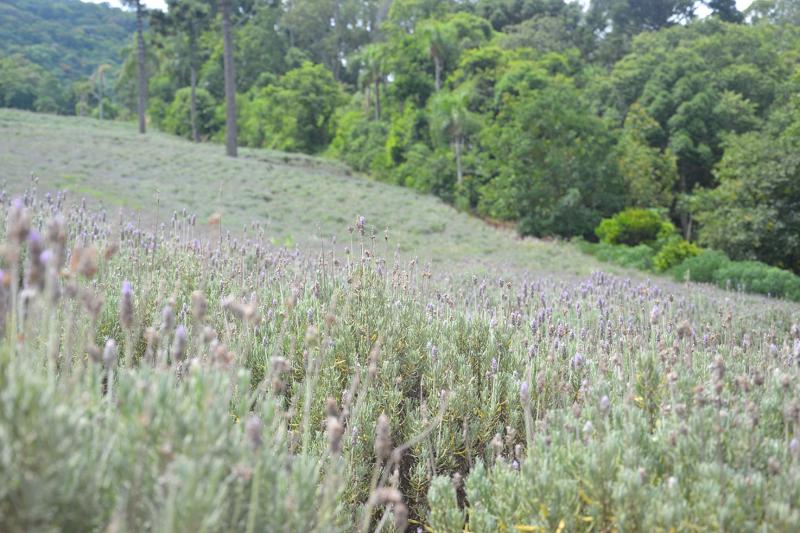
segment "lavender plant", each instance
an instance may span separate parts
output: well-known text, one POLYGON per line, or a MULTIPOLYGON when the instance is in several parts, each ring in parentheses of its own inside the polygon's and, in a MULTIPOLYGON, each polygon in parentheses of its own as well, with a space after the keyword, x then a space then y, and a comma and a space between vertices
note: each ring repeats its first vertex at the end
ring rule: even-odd
POLYGON ((396 254, 367 219, 357 216, 345 246, 330 244, 317 254, 271 246, 267 232, 255 222, 229 234, 216 215, 205 225, 188 212, 178 212, 153 229, 91 209, 60 194, 41 197, 32 191, 16 201, 2 196, 5 223, 0 292, 0 530, 400 531, 420 528, 433 531, 702 530, 793 530, 800 526, 800 408, 799 391, 800 331, 797 305, 702 287, 594 274, 585 279, 488 272, 482 277, 446 274, 396 254))

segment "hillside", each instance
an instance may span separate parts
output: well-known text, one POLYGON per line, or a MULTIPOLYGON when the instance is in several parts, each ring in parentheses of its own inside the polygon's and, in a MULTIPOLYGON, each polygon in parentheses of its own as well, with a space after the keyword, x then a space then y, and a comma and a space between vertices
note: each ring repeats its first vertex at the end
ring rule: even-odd
POLYGON ((496 229, 447 205, 436 198, 407 189, 353 176, 340 164, 326 160, 259 149, 243 149, 237 161, 224 156, 222 147, 212 144, 196 145, 173 136, 153 132, 141 137, 130 124, 73 117, 63 117, 1 109, 0 118, 0 179, 10 191, 21 192, 28 184, 31 173, 38 177, 40 190, 67 189, 74 197, 101 202, 112 210, 123 208, 154 214, 157 199, 159 221, 168 221, 173 212, 186 208, 203 218, 220 211, 225 229, 239 232, 244 225, 257 220, 266 226, 270 238, 279 243, 297 243, 317 248, 330 243, 331 235, 337 235, 340 243, 349 244, 347 229, 361 215, 377 228, 389 228, 392 245, 397 245, 403 255, 445 266, 473 270, 491 269, 544 271, 581 275, 598 268, 600 264, 578 252, 572 245, 518 238, 513 231, 496 229))
POLYGON ((138 136, 133 126, 2 111, 0 121, 0 173, 14 193, 31 183, 23 176, 32 170, 41 176, 38 191, 0 203, 0 531, 208 531, 401 532, 686 531, 800 531, 800 329, 796 304, 688 286, 596 274, 573 279, 562 273, 587 272, 594 265, 566 246, 514 239, 425 196, 358 178, 324 160, 253 150, 237 160, 222 157, 220 145, 195 146, 161 135, 138 136), (120 214, 45 194, 54 185, 122 210, 120 214), (334 257, 314 237, 336 231, 356 253, 334 257), (191 218, 193 209, 204 215, 220 209, 226 234, 202 233, 209 225, 191 218), (433 271, 391 253, 395 241, 407 252, 442 259, 433 271), (274 246, 270 238, 289 234, 304 242, 297 250, 274 246), (471 278, 472 257, 498 271, 471 278), (342 228, 364 214, 351 237, 342 228), (256 219, 243 240, 240 224, 256 219), (388 247, 381 236, 384 225, 391 226, 388 247), (539 270, 519 278, 519 267, 539 270), (190 212, 170 214, 185 204, 190 212))
POLYGON ((75 80, 89 76, 98 65, 105 63, 118 64, 122 63, 121 50, 135 29, 135 15, 101 4, 84 3, 78 0, 4 0, 0 5, 0 56, 21 55, 31 62, 64 80, 75 80))

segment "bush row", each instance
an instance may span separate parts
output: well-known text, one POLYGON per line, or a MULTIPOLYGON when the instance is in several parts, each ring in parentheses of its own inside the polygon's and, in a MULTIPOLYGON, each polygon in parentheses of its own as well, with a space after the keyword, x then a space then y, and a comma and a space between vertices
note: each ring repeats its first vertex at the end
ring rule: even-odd
POLYGON ((800 302, 800 277, 788 271, 756 261, 733 261, 723 253, 715 250, 703 249, 681 238, 672 224, 666 221, 656 211, 641 209, 628 209, 612 217, 603 220, 597 228, 598 243, 578 242, 581 250, 604 261, 635 269, 669 274, 677 280, 710 283, 722 288, 766 295, 800 302))

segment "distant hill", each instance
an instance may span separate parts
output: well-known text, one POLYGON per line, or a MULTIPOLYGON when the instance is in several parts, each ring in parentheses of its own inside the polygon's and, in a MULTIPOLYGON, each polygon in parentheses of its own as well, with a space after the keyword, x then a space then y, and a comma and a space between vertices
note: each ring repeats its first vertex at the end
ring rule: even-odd
POLYGON ((75 80, 90 75, 99 64, 106 63, 117 65, 122 62, 121 51, 135 29, 135 15, 107 5, 84 3, 78 0, 1 0, 0 5, 0 56, 21 55, 31 62, 40 66, 62 80, 75 80))

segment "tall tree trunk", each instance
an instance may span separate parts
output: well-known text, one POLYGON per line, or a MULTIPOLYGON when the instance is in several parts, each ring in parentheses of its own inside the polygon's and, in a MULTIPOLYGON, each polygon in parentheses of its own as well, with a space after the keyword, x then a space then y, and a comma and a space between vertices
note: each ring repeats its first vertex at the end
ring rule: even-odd
POLYGON ((441 78, 443 67, 441 58, 434 54, 435 78, 435 90, 438 92, 441 88, 441 78))
POLYGON ((103 75, 102 70, 99 74, 99 119, 102 120, 104 119, 104 92, 103 75))
POLYGON ((457 137, 454 141, 454 149, 456 161, 457 179, 457 183, 460 187, 463 183, 462 153, 463 147, 463 140, 461 137, 457 137))
POLYGON ((145 113, 147 96, 147 85, 145 61, 145 48, 143 34, 143 7, 140 0, 136 3, 137 21, 137 44, 138 82, 138 106, 137 106, 139 122, 139 130, 143 135, 146 131, 145 113))
POLYGON ((190 70, 191 91, 190 106, 190 115, 192 134, 193 139, 196 143, 200 141, 197 125, 196 110, 196 92, 197 78, 195 65, 192 63, 190 70))
POLYGON ((375 119, 380 121, 381 113, 381 105, 380 86, 381 82, 380 77, 376 77, 374 82, 375 88, 375 119))
POLYGON ((226 103, 226 152, 229 157, 237 157, 237 136, 236 113, 236 92, 235 73, 233 55, 233 45, 231 32, 230 13, 230 0, 221 0, 222 13, 223 17, 224 49, 224 79, 226 103))
POLYGON ((341 62, 340 58, 344 55, 340 24, 341 24, 340 1, 334 1, 334 7, 333 22, 334 26, 333 30, 336 37, 336 50, 334 54, 333 65, 333 72, 334 78, 337 82, 340 81, 341 71, 341 62))

